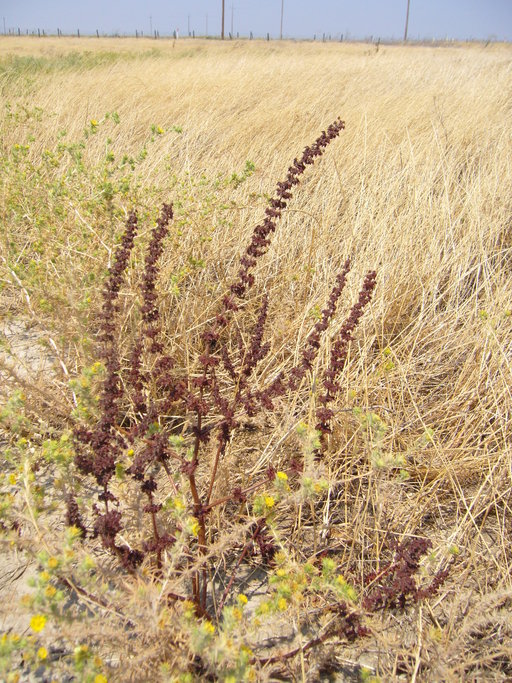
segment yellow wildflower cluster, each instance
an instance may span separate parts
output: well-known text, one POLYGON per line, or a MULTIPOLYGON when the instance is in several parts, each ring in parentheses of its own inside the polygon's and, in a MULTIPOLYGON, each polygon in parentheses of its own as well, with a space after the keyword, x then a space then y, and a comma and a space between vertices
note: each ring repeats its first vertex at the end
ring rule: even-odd
POLYGON ((30 628, 35 632, 39 632, 43 630, 46 624, 47 617, 43 615, 34 615, 30 620, 30 628))
POLYGON ((276 498, 270 495, 263 494, 255 497, 253 504, 253 511, 256 516, 269 515, 272 511, 276 504, 276 498))
POLYGON ((190 517, 188 520, 188 529, 193 536, 197 537, 199 533, 200 528, 199 521, 194 517, 190 517))
POLYGON ((207 620, 203 622, 202 627, 205 634, 209 635, 213 635, 215 632, 215 626, 209 621, 207 620))

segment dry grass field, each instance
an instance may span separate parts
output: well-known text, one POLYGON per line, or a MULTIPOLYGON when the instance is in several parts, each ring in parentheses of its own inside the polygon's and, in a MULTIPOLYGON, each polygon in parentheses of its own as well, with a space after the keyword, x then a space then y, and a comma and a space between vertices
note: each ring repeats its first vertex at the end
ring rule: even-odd
MULTIPOLYGON (((506 681, 512 678, 512 301, 512 49, 509 45, 394 46, 248 41, 0 38, 0 224, 0 281, 2 469, 0 520, 4 596, 16 591, 33 597, 4 604, 0 678, 7 681, 50 680, 118 681, 259 680, 506 681), (261 624, 248 607, 228 636, 221 622, 199 622, 165 600, 166 590, 180 593, 186 580, 145 567, 131 576, 118 572, 96 538, 74 546, 65 530, 65 496, 80 478, 73 468, 72 433, 80 404, 94 380, 102 285, 130 209, 139 210, 139 233, 121 295, 120 356, 125 367, 136 328, 136 281, 143 269, 143 247, 163 202, 173 202, 175 215, 164 248, 158 285, 163 338, 187 378, 197 372, 202 331, 218 312, 254 229, 293 159, 339 116, 347 125, 293 191, 266 254, 259 259, 243 311, 251 328, 265 292, 269 300, 267 334, 271 346, 257 377, 262 382, 295 364, 347 257, 353 269, 313 367, 292 396, 276 398, 273 412, 231 435, 215 486, 216 500, 261 479, 269 466, 285 472, 301 447, 295 435, 298 424, 313 428, 321 375, 342 324, 369 270, 377 271, 376 289, 351 342, 333 410, 332 430, 317 469, 322 482, 313 501, 283 496, 269 523, 281 546, 282 573, 328 555, 358 595, 350 604, 365 630, 350 642, 346 629, 314 647, 311 634, 328 630, 317 594, 296 590, 261 624), (368 600, 380 579, 388 581, 396 545, 424 538, 431 542, 414 573, 419 583, 446 569, 447 579, 429 596, 371 611, 368 600), (36 577, 26 591, 14 583, 15 569, 28 564, 36 577), (262 629, 274 635, 291 630, 291 641, 262 647, 262 629), (52 603, 53 590, 74 591, 72 603, 52 603), (81 569, 88 560, 97 573, 92 582, 81 569), (33 615, 46 616, 48 624, 40 631, 33 615), (62 574, 52 575, 48 557, 59 564, 62 574), (47 362, 34 361, 34 346, 47 362)), ((251 520, 219 506, 209 516, 211 577, 239 556, 251 520)), ((209 481, 200 467, 199 487, 209 481)), ((212 467, 208 449, 202 467, 212 467)), ((241 345, 249 333, 241 327, 241 345)))

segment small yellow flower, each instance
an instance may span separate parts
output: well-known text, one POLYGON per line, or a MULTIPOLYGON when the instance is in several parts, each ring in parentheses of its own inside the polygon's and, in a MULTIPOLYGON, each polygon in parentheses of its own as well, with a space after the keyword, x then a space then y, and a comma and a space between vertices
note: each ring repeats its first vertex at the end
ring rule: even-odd
POLYGON ((40 647, 37 652, 37 655, 39 659, 44 660, 47 658, 48 654, 48 653, 45 647, 40 647))
POLYGON ((194 518, 191 518, 191 525, 190 529, 192 534, 196 537, 198 536, 199 530, 200 528, 198 520, 194 518))
POLYGON ((203 624, 203 628, 204 632, 208 635, 213 635, 215 632, 215 628, 213 624, 209 621, 205 621, 203 624))
POLYGON ((268 603, 264 602, 259 605, 257 609, 257 613, 261 615, 268 614, 270 611, 270 607, 268 603))
POLYGON ((30 626, 33 631, 38 632, 42 631, 44 628, 47 620, 46 616, 42 615, 34 615, 30 621, 30 626))
POLYGON ((273 497, 271 496, 265 496, 264 500, 265 504, 266 507, 270 509, 275 505, 275 501, 273 497))
POLYGON ((75 647, 73 652, 76 665, 77 664, 81 664, 89 659, 89 649, 87 645, 80 645, 75 647))
POLYGON ((347 584, 344 587, 344 593, 345 595, 350 601, 355 602, 357 599, 357 594, 355 589, 351 586, 347 584))
POLYGON ((96 564, 93 558, 87 555, 84 559, 82 563, 82 566, 85 571, 88 571, 94 568, 95 568, 96 564))
POLYGON ((346 581, 344 577, 341 574, 336 577, 336 582, 341 585, 345 585, 346 583, 346 581))
POLYGON ((56 588, 52 585, 48 585, 45 590, 45 596, 49 598, 53 598, 57 592, 56 588))
POLYGON ((98 126, 99 125, 97 120, 92 119, 91 121, 90 119, 90 123, 93 128, 98 126))
POLYGON ((195 607, 193 602, 189 600, 185 600, 182 604, 184 610, 184 614, 187 619, 191 619, 195 614, 195 607))
POLYGON ((134 455, 134 451, 133 449, 129 449, 127 452, 128 457, 132 457, 134 455))
POLYGON ((108 683, 108 681, 106 677, 102 674, 97 674, 94 679, 94 683, 108 683))
POLYGON ((282 471, 278 471, 276 475, 277 479, 282 480, 280 481, 286 482, 288 479, 288 475, 284 472, 282 471))
POLYGON ((156 129, 156 133, 159 135, 161 135, 165 132, 164 131, 159 125, 156 129))
POLYGON ((280 611, 284 611, 287 609, 288 605, 288 604, 285 598, 283 597, 281 597, 278 601, 277 606, 280 611))
POLYGON ((248 599, 246 595, 244 594, 239 594, 238 596, 238 600, 241 605, 245 605, 248 603, 248 599))
POLYGON ((10 474, 9 477, 9 481, 10 485, 15 485, 17 481, 16 475, 14 474, 10 474))
POLYGON ((438 627, 435 627, 431 626, 429 630, 429 634, 432 639, 437 642, 441 642, 443 638, 443 632, 442 628, 438 627))
POLYGON ((49 558, 48 563, 48 567, 51 569, 55 569, 59 566, 59 562, 57 558, 52 556, 52 557, 49 558))
POLYGON ((286 576, 286 570, 282 568, 280 568, 276 571, 276 575, 279 577, 283 577, 286 576))

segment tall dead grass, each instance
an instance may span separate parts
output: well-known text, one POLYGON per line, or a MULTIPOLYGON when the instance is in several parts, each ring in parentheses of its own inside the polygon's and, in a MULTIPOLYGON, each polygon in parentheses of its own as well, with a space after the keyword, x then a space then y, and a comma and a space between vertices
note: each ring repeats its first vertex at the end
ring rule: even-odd
MULTIPOLYGON (((502 615, 511 597, 511 439, 512 323, 510 296, 512 235, 512 54, 510 46, 419 47, 249 42, 36 39, 1 39, 0 56, 6 66, 0 77, 2 96, 53 113, 31 145, 34 156, 52 144, 58 131, 66 128, 69 138, 79 137, 89 121, 115 109, 121 118, 112 146, 116 154, 136 154, 150 125, 183 127, 182 134, 166 135, 139 168, 139 180, 159 187, 163 199, 169 174, 210 177, 234 172, 250 158, 257 171, 231 193, 234 204, 212 234, 201 283, 184 290, 178 311, 169 310, 167 324, 186 355, 190 321, 207 320, 236 265, 236 258, 262 214, 267 194, 301 148, 339 114, 346 122, 346 131, 307 180, 283 218, 258 277, 271 296, 270 322, 276 334, 272 356, 285 362, 297 353, 297 340, 311 328, 310 310, 323 302, 340 264, 351 255, 355 275, 348 285, 351 300, 364 271, 375 266, 379 277, 370 315, 363 322, 344 377, 345 395, 340 399, 328 466, 333 483, 320 516, 344 562, 356 573, 382 561, 389 540, 407 535, 429 535, 440 558, 450 551, 458 555, 444 592, 428 610, 412 610, 399 626, 388 619, 379 632, 380 669, 386 680, 405 672, 413 680, 504 680, 511 672, 503 662, 512 654, 512 634, 502 615), (378 414, 388 428, 377 444, 370 428, 351 409, 378 414), (65 67, 64 55, 89 50, 87 65, 65 67), (7 55, 40 57, 38 65, 4 61, 7 55), (405 486, 389 463, 399 458, 409 478, 405 486), (212 301, 197 298, 199 287, 208 287, 212 301)), ((246 465, 252 473, 273 462, 282 436, 292 428, 296 415, 281 415, 262 441, 260 454, 246 465)), ((89 143, 87 153, 100 159, 104 151, 99 138, 89 143)), ((171 273, 180 255, 163 256, 171 273)), ((298 540, 308 522, 296 522, 294 534, 298 540)), ((304 394, 305 405, 314 400, 314 390, 304 394)), ((247 453, 231 453, 232 461, 247 458, 247 453)), ((20 139, 3 140, 6 148, 20 139)))

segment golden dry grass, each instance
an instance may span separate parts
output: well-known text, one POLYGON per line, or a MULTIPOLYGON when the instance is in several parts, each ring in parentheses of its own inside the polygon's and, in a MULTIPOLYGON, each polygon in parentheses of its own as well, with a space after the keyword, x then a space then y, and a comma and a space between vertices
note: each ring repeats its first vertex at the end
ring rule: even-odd
MULTIPOLYGON (((191 323, 207 319, 236 268, 236 259, 266 207, 260 193, 270 193, 294 157, 339 115, 346 121, 346 129, 300 187, 279 226, 269 253, 259 265, 259 289, 271 292, 272 365, 289 362, 311 324, 310 310, 323 304, 336 274, 347 255, 354 261, 344 309, 356 295, 363 273, 375 267, 378 285, 371 308, 360 327, 344 379, 345 395, 340 398, 328 468, 335 484, 319 517, 330 524, 330 533, 344 563, 362 572, 366 562, 377 563, 390 538, 424 534, 433 540, 439 563, 455 545, 459 550, 448 583, 429 609, 412 610, 400 626, 387 619, 370 649, 381 651, 380 670, 389 681, 402 671, 412 680, 504 680, 511 675, 512 628, 504 616, 511 600, 511 459, 512 305, 510 301, 512 233, 512 48, 505 46, 412 47, 306 43, 65 39, 4 39, 0 41, 0 59, 13 55, 42 57, 51 68, 30 67, 13 81, 7 68, 0 79, 1 94, 10 101, 26 102, 51 114, 30 145, 34 157, 53 145, 58 131, 65 128, 70 139, 79 138, 89 121, 116 110, 121 119, 111 146, 116 155, 137 154, 151 125, 183 127, 183 134, 165 134, 137 170, 142 186, 158 186, 157 198, 172 199, 165 189, 169 175, 214 178, 240 171, 249 158, 257 171, 231 193, 234 206, 212 217, 215 229, 202 253, 207 264, 199 282, 185 289, 179 304, 165 319, 186 358, 191 323), (388 428, 378 444, 352 409, 378 414, 388 428), (410 479, 403 483, 389 463, 399 458, 410 479), (88 51, 87 61, 73 67, 68 55, 88 51), (211 301, 197 295, 209 291, 211 301)), ((279 457, 278 443, 297 417, 283 413, 266 437, 259 455, 245 464, 252 473, 279 457)), ((164 273, 174 273, 194 244, 193 225, 165 258, 164 273)), ((104 153, 104 139, 98 136, 88 142, 87 156, 99 160, 104 153)), ((3 142, 5 149, 23 137, 22 124, 3 142)), ((248 457, 242 446, 229 463, 248 457)), ((302 410, 315 398, 305 391, 302 410)), ((63 282, 73 281, 74 273, 60 273, 63 282)), ((297 524, 297 538, 305 531, 297 524)))

